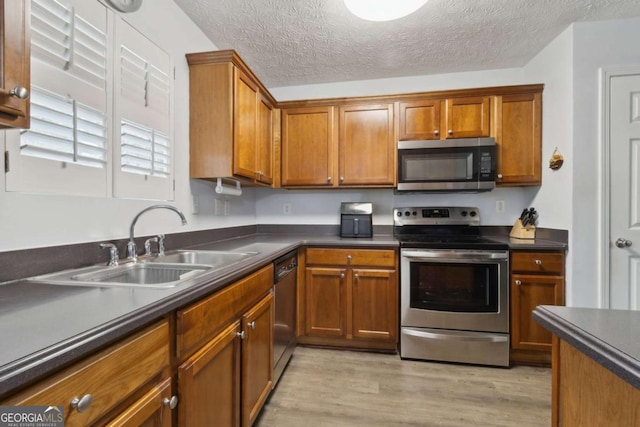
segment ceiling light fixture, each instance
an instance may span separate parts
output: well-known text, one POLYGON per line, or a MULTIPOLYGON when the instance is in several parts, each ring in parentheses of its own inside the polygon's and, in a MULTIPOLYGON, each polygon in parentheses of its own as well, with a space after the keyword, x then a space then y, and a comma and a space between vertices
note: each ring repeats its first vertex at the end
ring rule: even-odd
POLYGON ((362 19, 372 21, 391 21, 408 15, 414 12, 424 5, 429 0, 344 0, 345 4, 351 13, 362 19))

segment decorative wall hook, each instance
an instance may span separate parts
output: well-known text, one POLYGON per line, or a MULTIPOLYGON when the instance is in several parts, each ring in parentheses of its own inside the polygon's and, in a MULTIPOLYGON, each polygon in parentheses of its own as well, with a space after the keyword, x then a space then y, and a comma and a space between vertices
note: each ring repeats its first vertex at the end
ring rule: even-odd
POLYGON ((551 157, 549 162, 549 166, 552 170, 556 170, 560 169, 563 164, 564 160, 564 159, 563 155, 559 152, 558 148, 556 147, 551 157))

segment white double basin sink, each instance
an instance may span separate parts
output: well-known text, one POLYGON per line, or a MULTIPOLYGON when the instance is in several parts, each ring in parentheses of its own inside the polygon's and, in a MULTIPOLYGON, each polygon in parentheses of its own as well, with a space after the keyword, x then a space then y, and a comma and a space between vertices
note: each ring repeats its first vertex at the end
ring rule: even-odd
POLYGON ((206 273, 224 268, 255 256, 259 252, 242 252, 198 250, 182 250, 161 256, 139 258, 136 262, 127 261, 116 266, 94 266, 69 270, 38 276, 28 280, 32 282, 58 285, 103 287, 115 286, 161 288, 175 287, 187 282, 188 280, 206 273))

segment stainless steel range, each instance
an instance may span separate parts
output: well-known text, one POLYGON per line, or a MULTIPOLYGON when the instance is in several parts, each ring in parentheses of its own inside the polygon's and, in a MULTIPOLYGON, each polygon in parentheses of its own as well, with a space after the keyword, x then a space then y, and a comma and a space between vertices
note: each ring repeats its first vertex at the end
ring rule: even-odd
POLYGON ((414 207, 394 209, 394 234, 400 242, 401 308, 401 358, 407 358, 502 366, 509 366, 508 245, 482 236, 479 209, 467 207, 414 207))

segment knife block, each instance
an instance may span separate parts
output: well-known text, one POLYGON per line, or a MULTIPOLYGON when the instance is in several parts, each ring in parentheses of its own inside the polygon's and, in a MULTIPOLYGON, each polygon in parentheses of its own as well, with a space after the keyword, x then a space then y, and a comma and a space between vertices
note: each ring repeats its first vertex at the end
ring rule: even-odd
POLYGON ((510 237, 520 239, 535 239, 535 235, 536 227, 532 224, 525 226, 522 225, 522 221, 519 219, 517 219, 509 234, 510 237))

